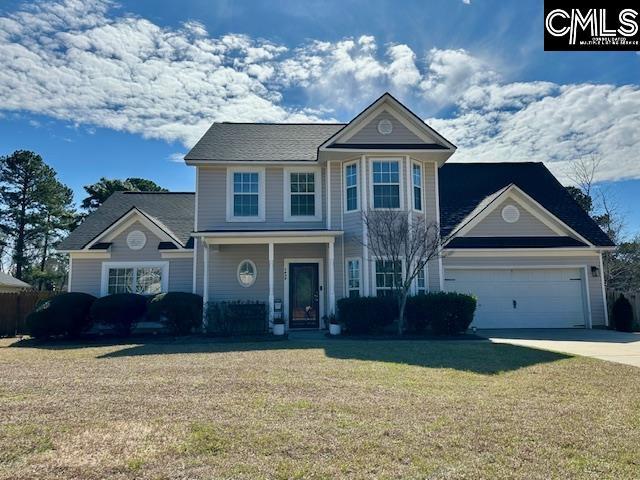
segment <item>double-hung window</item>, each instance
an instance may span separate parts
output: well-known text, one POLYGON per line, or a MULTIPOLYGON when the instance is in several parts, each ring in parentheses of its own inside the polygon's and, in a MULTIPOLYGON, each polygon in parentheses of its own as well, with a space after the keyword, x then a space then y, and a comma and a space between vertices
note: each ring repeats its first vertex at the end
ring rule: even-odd
POLYGON ((320 171, 316 169, 306 169, 300 170, 286 169, 284 173, 285 179, 285 220, 290 221, 301 220, 299 221, 309 220, 313 221, 321 219, 320 194, 320 171))
POLYGON ((256 172, 234 172, 233 177, 233 199, 234 205, 233 212, 235 217, 257 217, 259 204, 259 174, 256 172))
POLYGON ((361 274, 360 263, 360 259, 347 259, 347 282, 348 296, 353 298, 354 297, 360 297, 361 274))
POLYGON ((166 262, 157 264, 151 263, 143 262, 138 264, 116 263, 107 263, 103 264, 103 283, 102 294, 132 293, 136 293, 144 295, 152 295, 160 293, 167 290, 168 274, 166 262))
POLYGON ((264 221, 264 170, 234 169, 229 169, 227 176, 227 189, 228 193, 227 198, 227 221, 232 221, 241 222, 264 221))
POLYGON ((428 289, 427 290, 426 275, 426 269, 427 269, 426 265, 421 269, 419 270, 415 279, 415 286, 416 294, 426 294, 428 289))
POLYGON ((386 160, 382 161, 374 161, 372 166, 373 174, 373 207, 376 209, 396 209, 400 208, 400 163, 396 160, 386 160))
POLYGON ((344 172, 345 176, 345 212, 357 211, 358 207, 358 167, 357 163, 346 164, 344 172))
POLYGON ((413 206, 414 210, 418 211, 422 211, 422 169, 421 165, 413 163, 412 166, 412 175, 413 197, 413 206))
POLYGON ((393 294, 395 289, 400 287, 402 280, 402 262, 389 260, 380 259, 375 261, 376 295, 379 297, 393 294))

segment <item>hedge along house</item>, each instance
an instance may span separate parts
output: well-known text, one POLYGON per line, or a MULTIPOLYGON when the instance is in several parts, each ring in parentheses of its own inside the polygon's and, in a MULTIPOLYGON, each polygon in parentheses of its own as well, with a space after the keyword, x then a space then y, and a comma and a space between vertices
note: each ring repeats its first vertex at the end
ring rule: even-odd
POLYGON ((289 328, 324 328, 324 316, 334 312, 337 298, 356 295, 380 295, 392 287, 393 270, 405 267, 371 257, 362 212, 378 209, 398 209, 439 224, 448 241, 444 257, 431 261, 415 281, 414 292, 449 290, 474 293, 480 301, 474 324, 478 328, 530 327, 590 327, 607 325, 601 254, 614 245, 541 163, 445 164, 457 148, 390 95, 386 93, 347 124, 278 124, 214 123, 184 159, 196 169, 196 193, 120 193, 113 196, 64 241, 62 248, 70 254, 70 289, 101 295, 124 291, 192 291, 203 295, 205 301, 251 300, 268 302, 270 316, 283 315, 289 328))

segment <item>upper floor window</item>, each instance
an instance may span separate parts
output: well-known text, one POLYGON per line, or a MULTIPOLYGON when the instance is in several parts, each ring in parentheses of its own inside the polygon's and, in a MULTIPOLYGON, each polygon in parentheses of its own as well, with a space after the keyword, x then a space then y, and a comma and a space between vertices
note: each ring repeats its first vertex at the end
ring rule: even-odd
POLYGON ((357 163, 352 163, 345 166, 345 206, 347 212, 358 210, 358 167, 357 163))
POLYGON ((399 161, 393 160, 387 160, 383 161, 373 161, 373 207, 376 209, 395 209, 400 208, 400 184, 399 161))
POLYGON ((321 220, 320 203, 320 171, 315 169, 291 170, 289 169, 285 171, 286 192, 285 201, 285 220, 291 221, 300 220, 321 220))
POLYGON ((243 217, 254 217, 258 216, 259 193, 258 180, 260 175, 256 172, 237 172, 233 174, 233 182, 234 216, 243 217))
POLYGON ((422 169, 421 165, 413 163, 412 166, 412 174, 413 196, 413 206, 414 210, 418 211, 422 211, 422 169))
POLYGON ((264 221, 264 169, 255 169, 239 168, 237 169, 229 169, 227 176, 227 221, 264 221))

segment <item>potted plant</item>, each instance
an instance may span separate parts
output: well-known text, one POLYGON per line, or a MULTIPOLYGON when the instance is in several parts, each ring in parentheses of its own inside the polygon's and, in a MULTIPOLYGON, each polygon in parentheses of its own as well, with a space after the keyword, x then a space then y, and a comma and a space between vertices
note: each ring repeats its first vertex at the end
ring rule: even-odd
POLYGON ((284 319, 281 318, 277 318, 273 320, 273 334, 279 336, 280 336, 284 335, 285 331, 285 324, 284 319))
POLYGON ((341 326, 336 317, 334 314, 332 314, 328 316, 329 327, 329 331, 330 335, 340 335, 341 333, 341 326))

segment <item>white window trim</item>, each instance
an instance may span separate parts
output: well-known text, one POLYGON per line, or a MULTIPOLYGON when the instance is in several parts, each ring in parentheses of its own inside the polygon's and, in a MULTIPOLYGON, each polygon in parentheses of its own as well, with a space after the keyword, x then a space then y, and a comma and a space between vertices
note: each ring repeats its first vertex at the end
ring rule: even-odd
POLYGON ((345 257, 345 275, 346 281, 345 283, 346 297, 349 297, 350 290, 356 290, 349 288, 349 270, 348 266, 350 261, 359 261, 359 289, 358 287, 359 296, 362 297, 363 295, 363 278, 362 265, 362 261, 361 257, 345 257))
MULTIPOLYGON (((377 296, 377 292, 379 288, 377 284, 377 269, 376 262, 379 260, 388 261, 392 261, 391 257, 385 256, 380 257, 374 257, 372 262, 373 270, 373 290, 374 296, 377 296)), ((398 259, 401 263, 401 280, 403 280, 406 272, 405 265, 405 259, 403 258, 398 259)), ((380 289, 388 290, 392 290, 392 288, 384 287, 380 287, 380 289)))
MULTIPOLYGON (((423 268, 423 269, 425 276, 425 293, 428 293, 430 291, 429 284, 429 268, 428 263, 426 263, 423 268)), ((418 277, 416 274, 416 276, 413 280, 412 284, 412 288, 411 290, 414 295, 418 294, 418 277)))
POLYGON ((232 168, 227 168, 226 175, 226 222, 265 222, 265 167, 234 167, 232 168), (235 173, 258 173, 258 191, 258 216, 236 216, 233 214, 234 210, 233 178, 235 173))
POLYGON ((133 262, 126 262, 102 262, 101 281, 101 296, 108 295, 108 277, 109 269, 114 268, 142 268, 157 267, 162 270, 161 277, 161 292, 164 293, 168 291, 169 269, 169 262, 167 261, 161 262, 155 261, 133 262))
POLYGON ((368 157, 369 163, 369 201, 371 210, 404 210, 404 200, 405 196, 404 191, 403 167, 404 163, 402 157, 368 157), (399 169, 399 208, 376 208, 374 201, 374 183, 373 179, 374 173, 373 164, 376 162, 389 162, 394 161, 398 163, 399 169))
POLYGON ((361 186, 360 160, 354 160, 343 164, 343 168, 342 172, 343 176, 343 197, 344 213, 352 213, 360 211, 360 200, 361 194, 360 190, 361 186), (356 208, 352 210, 347 210, 347 167, 356 165, 356 184, 355 186, 357 195, 356 196, 356 208))
POLYGON ((249 288, 255 285, 255 283, 258 277, 258 270, 256 266, 255 262, 249 259, 242 259, 238 264, 238 265, 236 273, 236 278, 238 282, 239 285, 244 288, 249 288), (254 277, 252 282, 248 285, 243 284, 240 280, 240 268, 244 262, 246 262, 250 263, 253 268, 254 272, 254 277))
POLYGON ((293 167, 283 169, 283 188, 284 196, 283 195, 284 222, 322 221, 322 170, 318 167, 293 167), (290 214, 291 210, 291 186, 290 177, 291 173, 314 173, 314 188, 315 216, 293 216, 290 214))
POLYGON ((411 207, 412 211, 417 212, 423 213, 425 210, 425 187, 424 166, 420 162, 412 161, 409 162, 410 173, 411 187, 410 186, 411 193, 411 207), (421 203, 421 209, 416 209, 415 206, 414 183, 413 176, 413 169, 415 165, 420 169, 421 183, 419 186, 420 187, 421 203))

